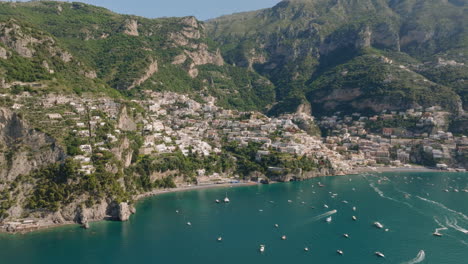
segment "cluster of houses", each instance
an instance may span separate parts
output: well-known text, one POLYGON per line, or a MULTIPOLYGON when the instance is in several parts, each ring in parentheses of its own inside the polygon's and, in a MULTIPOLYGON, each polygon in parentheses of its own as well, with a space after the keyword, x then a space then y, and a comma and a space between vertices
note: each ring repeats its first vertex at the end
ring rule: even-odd
MULTIPOLYGON (((197 101, 186 95, 170 92, 160 92, 146 91, 145 100, 131 100, 135 105, 144 110, 134 115, 135 108, 126 106, 117 100, 108 98, 79 98, 72 96, 49 95, 40 99, 40 107, 46 111, 44 122, 57 123, 67 121, 73 124, 72 132, 83 143, 78 146, 80 154, 72 157, 81 164, 81 171, 87 174, 93 173, 95 169, 91 159, 93 153, 97 151, 111 151, 110 146, 119 142, 128 129, 142 135, 143 141, 139 154, 155 155, 180 151, 185 155, 196 153, 206 156, 215 153, 220 153, 224 142, 236 142, 245 146, 250 142, 260 143, 261 147, 255 158, 260 159, 272 150, 297 155, 312 155, 317 158, 327 158, 337 171, 348 172, 362 167, 383 166, 408 166, 412 163, 420 163, 420 155, 437 162, 437 167, 444 169, 456 166, 457 156, 468 155, 468 139, 463 136, 455 136, 447 130, 448 113, 437 107, 410 109, 404 112, 384 111, 378 115, 366 116, 357 113, 346 115, 339 113, 316 120, 312 116, 303 113, 287 114, 277 117, 269 117, 257 112, 243 112, 225 109, 216 106, 214 97, 205 97, 197 101), (310 135, 300 128, 298 121, 316 122, 326 134, 325 138, 318 135, 310 135), (393 120, 404 120, 412 124, 410 127, 387 126, 393 120), (97 132, 107 126, 105 136, 97 137, 97 132), (379 122, 384 125, 377 128, 371 125, 379 122)), ((18 100, 14 103, 19 109, 24 108, 25 103, 18 100)))

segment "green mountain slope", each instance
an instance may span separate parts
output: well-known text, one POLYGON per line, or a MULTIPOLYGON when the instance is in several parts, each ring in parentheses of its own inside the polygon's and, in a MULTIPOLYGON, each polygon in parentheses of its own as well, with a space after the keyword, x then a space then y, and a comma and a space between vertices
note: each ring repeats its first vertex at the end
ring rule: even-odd
POLYGON ((115 14, 103 8, 79 3, 48 2, 42 1, 23 3, 0 3, 0 20, 18 25, 19 29, 28 31, 22 44, 12 40, 9 48, 5 30, 0 37, 0 45, 6 48, 9 55, 0 60, 0 64, 6 77, 5 82, 24 81, 33 82, 45 80, 55 80, 58 85, 74 92, 111 90, 109 86, 125 94, 137 95, 139 90, 148 89, 159 91, 173 91, 205 95, 216 95, 219 105, 246 110, 261 110, 274 101, 274 86, 268 80, 256 73, 249 72, 243 68, 235 68, 225 63, 216 44, 206 38, 204 25, 193 17, 179 18, 147 19, 140 17, 115 14), (58 47, 55 61, 45 60, 49 67, 45 67, 44 59, 52 54, 46 53, 48 44, 42 41, 30 43, 31 34, 41 34, 45 36, 58 47), (17 48, 24 44, 26 46, 32 45, 36 51, 33 56, 22 56, 17 48), (14 72, 30 72, 32 76, 16 76, 14 72), (60 53, 68 54, 67 62, 60 61, 60 53), (245 101, 241 98, 250 98, 245 101))
POLYGON ((313 111, 328 112, 343 109, 361 111, 368 104, 374 104, 370 109, 377 110, 384 108, 399 109, 416 106, 440 105, 454 112, 461 110, 460 96, 465 110, 468 104, 466 79, 468 74, 467 12, 466 1, 373 0, 348 1, 344 0, 290 0, 281 2, 273 8, 221 17, 207 22, 208 33, 222 46, 223 55, 228 63, 249 68, 269 78, 275 84, 278 103, 271 112, 291 111, 306 98, 312 102, 313 111), (331 93, 344 94, 343 100, 329 97, 331 93), (347 99, 345 95, 354 93, 360 88, 359 96, 347 99), (346 71, 346 76, 340 76, 337 71, 346 71))

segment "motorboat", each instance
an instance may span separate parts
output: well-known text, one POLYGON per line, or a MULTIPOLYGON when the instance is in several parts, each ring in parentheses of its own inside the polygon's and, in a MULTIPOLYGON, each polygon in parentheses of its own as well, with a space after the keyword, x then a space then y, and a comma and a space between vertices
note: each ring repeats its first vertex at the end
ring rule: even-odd
POLYGON ((337 250, 336 252, 340 255, 343 255, 345 253, 341 250, 337 250))
POLYGON ((308 249, 310 248, 306 247, 305 246, 304 251, 308 252, 310 250, 308 249))
POLYGON ((382 229, 384 226, 380 223, 376 221, 375 223, 374 221, 374 226, 375 226, 380 229, 382 229))
POLYGON ((379 257, 385 258, 385 255, 382 253, 377 251, 376 253, 375 251, 375 255, 377 255, 379 257))
POLYGON ((355 206, 351 209, 354 211, 358 210, 357 209, 355 206))
POLYGON ((349 238, 349 234, 345 234, 347 233, 343 234, 343 235, 345 238, 349 238))
POLYGON ((277 228, 279 228, 279 225, 277 224, 273 225, 277 228))
POLYGON ((265 245, 260 245, 259 250, 262 254, 265 250, 265 245))
POLYGON ((434 232, 433 235, 438 237, 442 237, 443 235, 443 234, 438 232, 434 232))
POLYGON ((352 216, 352 219, 355 221, 357 221, 357 217, 356 216, 352 216))
POLYGON ((220 200, 218 199, 215 200, 216 203, 220 203, 220 200))
POLYGON ((224 199, 224 203, 229 203, 230 201, 227 195, 227 192, 226 195, 224 199))
POLYGON ((328 223, 332 221, 332 217, 331 216, 326 218, 326 222, 328 222, 328 223))
POLYGON ((325 208, 329 208, 329 206, 325 204, 322 206, 325 208))
POLYGON ((218 237, 217 240, 219 242, 223 241, 222 240, 222 237, 218 237))
POLYGON ((287 238, 284 234, 281 238, 282 240, 286 240, 287 238))
POLYGON ((190 226, 192 225, 191 222, 187 222, 187 225, 190 226))

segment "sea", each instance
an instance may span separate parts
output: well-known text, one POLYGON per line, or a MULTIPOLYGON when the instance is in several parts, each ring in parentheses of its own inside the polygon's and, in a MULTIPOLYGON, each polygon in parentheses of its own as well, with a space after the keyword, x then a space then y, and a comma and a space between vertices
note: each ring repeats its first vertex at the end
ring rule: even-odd
POLYGON ((468 173, 412 172, 389 172, 330 177, 320 177, 305 181, 251 186, 205 189, 163 194, 137 202, 137 214, 133 215, 128 222, 115 222, 107 221, 92 223, 90 229, 85 230, 76 225, 66 226, 20 235, 0 234, 0 263, 4 264, 121 263, 201 263, 205 264, 236 263, 263 263, 267 264, 320 263, 328 264, 339 263, 371 264, 382 263, 410 264, 417 263, 448 264, 468 264, 468 191, 468 173), (230 203, 222 202, 226 195, 230 198, 230 203), (374 222, 380 222, 384 228, 375 227, 374 222), (385 257, 379 257, 374 252, 381 252, 385 257), (260 252, 260 244, 265 246, 264 252, 260 252), (434 231, 440 233, 442 237, 434 236, 434 231))

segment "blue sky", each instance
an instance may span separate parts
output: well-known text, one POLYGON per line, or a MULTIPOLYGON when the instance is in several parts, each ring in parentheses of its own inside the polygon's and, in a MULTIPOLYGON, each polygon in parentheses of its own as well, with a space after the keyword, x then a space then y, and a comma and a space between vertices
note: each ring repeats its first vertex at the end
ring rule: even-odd
POLYGON ((184 16, 195 15, 199 20, 204 20, 217 17, 225 14, 229 14, 239 12, 255 10, 263 8, 271 7, 281 1, 279 0, 74 0, 104 7, 119 13, 137 15, 152 18, 167 16, 184 16))

